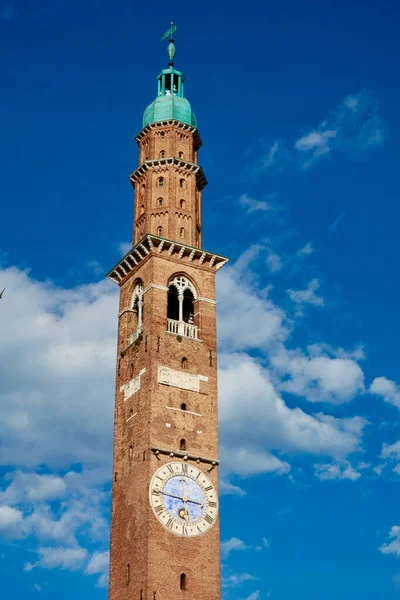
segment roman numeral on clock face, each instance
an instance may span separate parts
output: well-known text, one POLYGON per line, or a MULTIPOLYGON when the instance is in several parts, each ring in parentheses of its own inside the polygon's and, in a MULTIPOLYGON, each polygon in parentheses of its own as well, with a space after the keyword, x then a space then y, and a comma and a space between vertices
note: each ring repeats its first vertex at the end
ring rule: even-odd
POLYGON ((208 503, 209 505, 209 507, 215 508, 217 507, 217 503, 212 501, 208 503))
POLYGON ((212 490, 212 486, 211 485, 209 486, 203 489, 206 489, 204 490, 208 492, 208 491, 212 490))
POLYGON ((185 475, 189 474, 188 473, 188 465, 186 463, 182 463, 182 473, 185 475))
POLYGON ((171 474, 174 474, 174 471, 171 465, 169 464, 168 463, 167 467, 171 474))
POLYGON ((170 528, 171 529, 172 529, 173 523, 173 519, 171 518, 170 517, 166 524, 166 526, 170 528))
POLYGON ((214 520, 208 513, 204 518, 207 523, 211 525, 213 522, 214 520))
POLYGON ((164 510, 164 506, 161 505, 154 508, 154 509, 157 515, 161 514, 164 510))

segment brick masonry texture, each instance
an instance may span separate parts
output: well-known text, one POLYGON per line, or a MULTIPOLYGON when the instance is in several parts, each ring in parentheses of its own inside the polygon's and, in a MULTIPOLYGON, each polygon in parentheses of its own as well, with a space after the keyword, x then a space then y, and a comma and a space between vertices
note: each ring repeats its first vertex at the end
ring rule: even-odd
MULTIPOLYGON (((163 252, 152 252, 120 284, 120 313, 118 335, 114 429, 114 445, 109 600, 220 600, 219 520, 206 534, 190 538, 176 536, 161 525, 154 515, 149 502, 149 485, 154 472, 165 463, 182 461, 178 456, 155 455, 150 448, 157 447, 179 451, 181 438, 185 440, 188 454, 214 459, 218 457, 218 423, 215 281, 214 269, 203 265, 185 264, 163 252), (183 275, 191 281, 200 300, 195 302, 194 321, 198 328, 198 340, 178 337, 167 332, 167 283, 177 274, 183 275), (200 393, 158 383, 158 366, 165 366, 180 372, 184 356, 187 360, 185 372, 205 376, 209 381, 200 381, 200 393), (125 308, 132 308, 132 294, 139 280, 145 289, 143 309, 143 336, 130 345, 130 337, 136 327, 136 316, 125 308), (140 389, 125 400, 120 387, 144 370, 140 380, 140 389), (180 575, 186 574, 186 590, 180 590, 180 575), (180 410, 182 403, 186 404, 187 411, 180 410)), ((194 175, 186 176, 185 209, 179 213, 178 206, 183 192, 178 183, 182 173, 172 167, 163 173, 167 184, 162 192, 169 218, 159 221, 154 217, 159 190, 155 186, 159 172, 146 172, 142 197, 142 183, 137 184, 136 195, 134 243, 147 233, 157 234, 156 227, 163 227, 163 238, 181 241, 182 214, 192 221, 187 233, 186 244, 201 247, 201 192, 197 189, 194 175), (142 231, 140 219, 144 216, 142 231)), ((140 144, 140 160, 153 159, 163 151, 172 157, 184 152, 186 161, 197 162, 197 152, 191 132, 181 138, 182 130, 171 126, 150 132, 140 144)), ((202 470, 218 489, 218 466, 209 472, 210 464, 188 460, 202 470)))

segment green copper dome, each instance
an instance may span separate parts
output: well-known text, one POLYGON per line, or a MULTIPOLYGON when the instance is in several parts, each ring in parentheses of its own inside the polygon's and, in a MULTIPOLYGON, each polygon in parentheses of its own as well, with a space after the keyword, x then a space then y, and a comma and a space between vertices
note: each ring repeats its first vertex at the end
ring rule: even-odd
POLYGON ((143 117, 143 127, 151 123, 173 119, 177 120, 195 127, 197 126, 196 118, 187 99, 172 95, 162 96, 157 98, 145 109, 143 117))
POLYGON ((167 69, 162 70, 158 78, 158 95, 154 101, 145 109, 143 117, 143 128, 152 123, 174 119, 197 128, 197 121, 189 102, 184 96, 184 79, 182 73, 171 66, 167 69))

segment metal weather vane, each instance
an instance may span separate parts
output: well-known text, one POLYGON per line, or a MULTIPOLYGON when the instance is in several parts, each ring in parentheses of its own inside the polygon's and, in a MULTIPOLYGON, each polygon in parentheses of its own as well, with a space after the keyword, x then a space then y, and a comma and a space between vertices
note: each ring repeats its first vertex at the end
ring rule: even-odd
POLYGON ((170 41, 174 41, 172 37, 174 32, 176 31, 177 27, 173 22, 171 22, 171 26, 168 30, 163 36, 160 41, 162 41, 167 38, 170 37, 170 41))
POLYGON ((171 26, 161 39, 161 42, 169 37, 169 43, 167 47, 167 53, 169 60, 169 65, 171 68, 174 64, 174 60, 176 53, 176 49, 174 43, 173 35, 177 28, 177 26, 172 22, 171 21, 171 26))

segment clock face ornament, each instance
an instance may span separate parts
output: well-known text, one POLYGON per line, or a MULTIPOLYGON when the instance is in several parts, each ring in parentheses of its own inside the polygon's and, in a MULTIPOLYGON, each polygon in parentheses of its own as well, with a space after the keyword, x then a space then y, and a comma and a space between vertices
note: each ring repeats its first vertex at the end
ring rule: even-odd
POLYGON ((177 535, 190 537, 203 534, 213 526, 217 518, 218 512, 218 499, 216 490, 207 476, 198 468, 185 462, 171 462, 159 468, 154 474, 151 481, 149 491, 150 503, 155 515, 162 525, 177 535))

